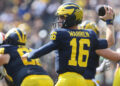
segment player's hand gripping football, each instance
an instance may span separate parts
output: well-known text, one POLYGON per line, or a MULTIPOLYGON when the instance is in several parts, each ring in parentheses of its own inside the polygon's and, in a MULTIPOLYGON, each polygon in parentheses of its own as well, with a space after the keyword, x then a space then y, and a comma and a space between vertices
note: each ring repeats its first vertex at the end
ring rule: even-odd
POLYGON ((114 11, 113 11, 112 7, 111 7, 107 5, 104 6, 105 10, 105 15, 103 16, 99 16, 99 18, 105 21, 108 20, 113 20, 115 15, 114 11))

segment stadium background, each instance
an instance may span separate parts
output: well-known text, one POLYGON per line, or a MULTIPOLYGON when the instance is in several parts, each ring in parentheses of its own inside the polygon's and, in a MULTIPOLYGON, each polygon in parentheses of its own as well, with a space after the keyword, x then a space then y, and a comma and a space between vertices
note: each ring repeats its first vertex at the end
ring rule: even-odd
MULTIPOLYGON (((120 0, 0 0, 0 31, 5 33, 10 29, 14 27, 17 27, 26 28, 27 35, 28 39, 27 42, 27 46, 32 48, 34 49, 38 48, 49 41, 49 35, 52 28, 52 22, 54 22, 56 18, 56 16, 54 15, 56 11, 58 6, 65 2, 74 2, 78 4, 83 7, 84 11, 84 20, 91 20, 96 22, 99 27, 100 32, 100 36, 101 38, 105 38, 105 30, 106 26, 104 22, 98 19, 98 17, 96 13, 96 7, 101 4, 107 4, 113 7, 114 11, 115 11, 116 15, 114 23, 115 27, 115 32, 116 42, 112 49, 119 52, 120 50, 120 16, 119 12, 120 8, 120 0), (19 24, 23 24, 20 27, 19 25, 19 24)), ((96 75, 96 79, 100 81, 101 86, 112 86, 113 79, 115 68, 116 63, 112 62, 108 71, 96 75)), ((41 62, 43 65, 44 69, 48 71, 50 75, 54 80, 56 83, 57 79, 57 74, 55 73, 54 64, 54 54, 52 51, 52 53, 45 55, 44 58, 41 58, 41 62)), ((103 59, 101 58, 100 60, 102 61, 103 59)))

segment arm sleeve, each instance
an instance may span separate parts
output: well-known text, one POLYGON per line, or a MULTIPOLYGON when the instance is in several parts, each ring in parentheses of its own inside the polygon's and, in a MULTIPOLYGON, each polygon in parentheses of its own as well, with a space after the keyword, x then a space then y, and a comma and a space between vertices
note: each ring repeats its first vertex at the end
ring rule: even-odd
POLYGON ((50 42, 46 44, 40 48, 32 51, 32 52, 29 53, 28 58, 32 59, 40 57, 46 54, 47 54, 53 50, 55 50, 59 48, 60 48, 61 40, 61 33, 57 31, 53 31, 50 36, 50 42))
POLYGON ((57 49, 57 45, 52 41, 50 41, 50 42, 46 44, 38 49, 34 50, 31 52, 29 54, 28 58, 33 59, 40 57, 46 54, 47 54, 53 50, 57 49))
POLYGON ((103 49, 108 48, 108 44, 106 39, 98 39, 98 45, 97 49, 103 49))

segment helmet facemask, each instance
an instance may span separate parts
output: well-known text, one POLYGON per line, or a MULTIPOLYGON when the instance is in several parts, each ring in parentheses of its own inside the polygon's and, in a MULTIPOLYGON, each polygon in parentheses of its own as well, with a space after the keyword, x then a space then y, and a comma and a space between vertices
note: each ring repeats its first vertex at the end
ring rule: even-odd
POLYGON ((65 19, 64 16, 57 16, 56 20, 54 21, 57 21, 53 23, 53 28, 64 28, 63 25, 65 23, 65 19))

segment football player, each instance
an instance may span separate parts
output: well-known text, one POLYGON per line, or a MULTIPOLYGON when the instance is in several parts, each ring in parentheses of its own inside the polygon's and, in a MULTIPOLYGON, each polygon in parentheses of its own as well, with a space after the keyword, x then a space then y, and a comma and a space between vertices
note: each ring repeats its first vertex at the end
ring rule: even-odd
POLYGON ((0 65, 3 65, 6 70, 7 73, 11 79, 12 79, 16 86, 53 86, 53 82, 51 78, 48 75, 44 69, 42 68, 40 62, 39 64, 39 59, 32 60, 23 58, 21 56, 26 53, 31 52, 31 49, 30 49, 25 46, 26 42, 26 34, 21 30, 17 28, 14 28, 12 29, 6 33, 5 38, 5 44, 1 46, 0 51, 0 65))
MULTIPOLYGON (((88 66, 92 67, 97 65, 93 65, 91 62, 92 59, 96 59, 93 55, 96 51, 98 49, 103 49, 108 47, 110 43, 107 43, 107 40, 102 39, 98 40, 97 37, 97 35, 91 30, 78 30, 77 25, 81 23, 82 21, 83 16, 83 12, 82 8, 78 5, 73 3, 64 3, 66 4, 62 4, 57 10, 57 13, 58 19, 57 23, 59 27, 52 32, 50 37, 51 41, 40 48, 35 50, 30 53, 23 56, 25 58, 33 59, 39 57, 48 53, 52 51, 52 50, 56 50, 56 54, 55 63, 56 71, 58 74, 59 75, 58 80, 56 84, 56 86, 87 86, 87 85, 84 78, 81 76, 84 74, 85 70, 88 66)), ((111 24, 111 22, 113 18, 113 11, 112 13, 104 17, 104 18, 107 22, 107 23, 111 24), (107 21, 108 19, 111 19, 111 21, 107 21)), ((110 38, 111 40, 115 40, 114 39, 113 37, 107 37, 110 38)), ((120 60, 120 58, 114 58, 114 60, 120 60)), ((113 9, 110 9, 108 8, 111 13, 111 11, 113 9)), ((103 50, 100 50, 96 52, 99 53, 99 52, 103 50)), ((111 30, 110 35, 112 32, 111 30)))
MULTIPOLYGON (((99 54, 98 56, 95 52, 93 56, 97 58, 96 59, 92 59, 91 64, 93 60, 94 63, 92 64, 97 66, 93 66, 92 68, 88 66, 86 69, 84 74, 83 75, 86 80, 86 81, 88 85, 89 86, 99 86, 99 82, 98 84, 97 81, 94 79, 95 77, 96 72, 100 72, 103 71, 106 66, 108 66, 108 61, 106 60, 104 60, 102 64, 98 67, 99 63, 99 54)), ((78 29, 82 29, 89 30, 90 29, 94 31, 99 38, 99 31, 97 26, 96 23, 88 20, 85 21, 81 23, 83 24, 78 25, 78 29)))

